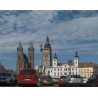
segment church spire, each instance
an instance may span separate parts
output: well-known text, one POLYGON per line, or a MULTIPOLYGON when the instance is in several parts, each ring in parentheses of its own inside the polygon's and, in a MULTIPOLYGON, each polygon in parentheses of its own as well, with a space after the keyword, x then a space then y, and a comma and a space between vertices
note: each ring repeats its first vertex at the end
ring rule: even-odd
POLYGON ((54 55, 54 58, 57 58, 56 52, 54 55))
POLYGON ((30 42, 30 48, 34 48, 33 44, 34 43, 30 42))
POLYGON ((46 41, 46 45, 49 45, 49 37, 47 35, 46 41))
POLYGON ((79 55, 78 57, 78 52, 76 50, 75 57, 77 57, 78 59, 79 55))
POLYGON ((20 41, 19 44, 19 48, 22 48, 22 45, 20 41))

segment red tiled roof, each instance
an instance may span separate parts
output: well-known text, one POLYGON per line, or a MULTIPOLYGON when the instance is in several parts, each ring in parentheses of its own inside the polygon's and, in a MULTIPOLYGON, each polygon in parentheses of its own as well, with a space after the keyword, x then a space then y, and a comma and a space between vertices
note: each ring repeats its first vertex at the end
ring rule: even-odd
POLYGON ((73 61, 71 64, 67 62, 68 63, 58 63, 58 66, 63 66, 63 64, 68 64, 70 66, 74 66, 74 65, 73 61))
POLYGON ((58 66, 61 66, 66 63, 58 63, 58 66))
POLYGON ((84 63, 79 63, 79 68, 90 67, 98 67, 98 64, 90 62, 82 62, 84 63))

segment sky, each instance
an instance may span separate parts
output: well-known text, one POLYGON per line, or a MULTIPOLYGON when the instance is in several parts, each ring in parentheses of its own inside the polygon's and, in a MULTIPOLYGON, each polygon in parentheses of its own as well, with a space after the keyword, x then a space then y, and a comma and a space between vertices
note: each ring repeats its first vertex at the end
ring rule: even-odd
POLYGON ((16 68, 16 57, 17 49, 19 42, 21 42, 24 49, 24 53, 27 54, 28 54, 28 49, 30 41, 31 43, 32 41, 35 49, 35 66, 40 65, 40 44, 42 44, 44 45, 46 41, 46 37, 48 36, 50 40, 50 42, 52 49, 52 57, 56 51, 58 57, 59 63, 63 63, 68 61, 70 59, 74 60, 75 51, 78 51, 79 57, 79 61, 82 62, 89 62, 98 63, 98 11, 92 10, 45 10, 19 10, 0 10, 0 63, 4 65, 6 69, 11 69, 15 70, 16 68))

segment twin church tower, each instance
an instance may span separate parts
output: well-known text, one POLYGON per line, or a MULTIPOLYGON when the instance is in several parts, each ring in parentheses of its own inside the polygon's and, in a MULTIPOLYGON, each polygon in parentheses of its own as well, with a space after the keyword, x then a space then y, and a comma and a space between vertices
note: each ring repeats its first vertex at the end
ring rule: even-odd
MULTIPOLYGON (((31 42, 29 47, 28 50, 28 55, 27 57, 23 51, 23 48, 21 42, 19 42, 19 46, 17 48, 17 56, 16 65, 16 69, 17 75, 21 69, 26 68, 33 68, 34 66, 34 47, 32 42, 31 42)), ((40 64, 46 67, 48 67, 52 66, 52 51, 51 46, 49 42, 49 38, 47 36, 46 41, 46 42, 44 46, 41 45, 40 47, 41 57, 40 56, 41 61, 40 63, 42 63, 40 64)))

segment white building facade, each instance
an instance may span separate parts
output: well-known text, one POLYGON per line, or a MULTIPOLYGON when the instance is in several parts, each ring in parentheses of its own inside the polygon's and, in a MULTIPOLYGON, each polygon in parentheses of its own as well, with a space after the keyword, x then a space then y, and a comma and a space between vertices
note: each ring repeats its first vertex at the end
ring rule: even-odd
POLYGON ((58 59, 56 53, 55 54, 53 60, 53 65, 54 66, 45 68, 45 75, 49 75, 53 77, 59 77, 63 75, 65 76, 70 74, 73 75, 79 75, 79 67, 78 69, 79 63, 79 57, 77 51, 76 51, 74 59, 74 62, 70 63, 66 63, 58 64, 58 59))

